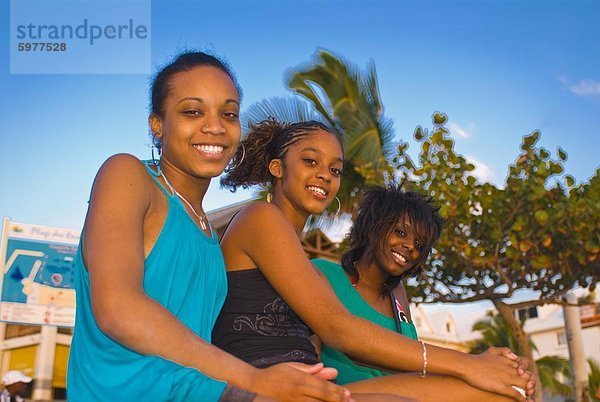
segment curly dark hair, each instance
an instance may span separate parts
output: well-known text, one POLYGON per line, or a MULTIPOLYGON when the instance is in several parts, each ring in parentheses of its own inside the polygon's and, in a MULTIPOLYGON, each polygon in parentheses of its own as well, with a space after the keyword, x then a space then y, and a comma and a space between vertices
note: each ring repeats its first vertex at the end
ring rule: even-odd
POLYGON ((242 139, 230 166, 225 169, 225 176, 220 179, 221 186, 230 189, 233 193, 240 186, 245 189, 254 185, 259 185, 266 188, 273 184, 274 179, 269 170, 269 163, 274 159, 283 159, 290 147, 297 143, 307 136, 318 130, 322 130, 331 133, 342 144, 340 137, 330 128, 318 121, 307 121, 292 123, 281 123, 271 118, 258 123, 250 123, 247 135, 242 139))
MULTIPOLYGON (((197 67, 208 66, 216 68, 227 74, 233 83, 237 91, 240 101, 242 97, 242 91, 230 66, 223 60, 213 55, 203 52, 199 52, 188 51, 179 54, 171 61, 159 70, 153 78, 150 88, 150 112, 160 117, 164 117, 164 103, 170 92, 170 83, 173 76, 179 73, 191 70, 197 67)), ((160 150, 161 146, 161 140, 150 133, 153 145, 160 150)))
POLYGON ((389 237, 397 223, 402 218, 407 217, 415 231, 418 241, 424 245, 420 257, 415 266, 400 276, 389 276, 382 290, 382 294, 386 294, 396 288, 404 277, 414 276, 422 270, 423 265, 440 235, 442 227, 442 220, 438 212, 439 208, 433 205, 431 197, 426 197, 414 192, 404 192, 399 185, 391 185, 386 188, 377 186, 368 188, 364 193, 354 213, 353 224, 348 235, 350 248, 342 255, 342 267, 355 281, 359 281, 359 274, 353 264, 366 255, 368 264, 373 262, 378 247, 389 237))

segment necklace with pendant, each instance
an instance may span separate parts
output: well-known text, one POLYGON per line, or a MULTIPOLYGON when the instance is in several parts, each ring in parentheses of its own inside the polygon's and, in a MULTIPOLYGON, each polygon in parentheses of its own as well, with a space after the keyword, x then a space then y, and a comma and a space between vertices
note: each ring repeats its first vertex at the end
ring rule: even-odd
POLYGON ((206 214, 202 215, 198 214, 190 202, 177 191, 173 187, 168 180, 166 176, 158 166, 158 171, 160 175, 164 178, 165 182, 173 194, 177 196, 189 207, 192 212, 197 218, 199 222, 200 226, 203 231, 207 231, 207 224, 208 220, 206 214))

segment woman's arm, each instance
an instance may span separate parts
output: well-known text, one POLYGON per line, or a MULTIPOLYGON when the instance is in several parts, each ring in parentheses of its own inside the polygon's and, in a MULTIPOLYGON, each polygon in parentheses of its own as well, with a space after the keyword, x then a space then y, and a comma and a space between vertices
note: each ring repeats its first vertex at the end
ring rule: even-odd
POLYGON ((286 366, 278 366, 270 370, 258 370, 208 343, 198 336, 166 309, 147 295, 143 288, 144 260, 144 223, 153 207, 152 192, 154 186, 141 163, 130 155, 118 155, 109 159, 100 170, 94 184, 83 237, 83 253, 89 273, 94 316, 100 329, 114 340, 144 355, 157 355, 187 367, 192 367, 213 378, 225 381, 240 388, 276 398, 305 395, 309 395, 325 400, 343 400, 344 390, 317 377, 286 366))
MULTIPOLYGON (((393 370, 420 372, 423 368, 423 351, 421 343, 402 336, 349 313, 338 299, 329 285, 322 280, 305 255, 298 237, 282 213, 276 206, 264 203, 255 203, 237 215, 222 244, 227 264, 229 254, 244 253, 258 266, 271 284, 290 306, 319 336, 325 343, 350 355, 360 356, 361 360, 393 370)), ((427 371, 460 378, 477 387, 520 399, 520 395, 510 385, 525 387, 528 380, 518 377, 516 370, 517 365, 500 353, 487 353, 480 355, 469 355, 427 344, 427 371)))

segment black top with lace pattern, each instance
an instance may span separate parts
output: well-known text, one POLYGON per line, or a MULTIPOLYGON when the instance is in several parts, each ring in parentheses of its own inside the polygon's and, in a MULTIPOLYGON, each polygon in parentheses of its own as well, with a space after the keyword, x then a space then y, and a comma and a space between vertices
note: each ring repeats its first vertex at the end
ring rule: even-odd
POLYGON ((312 332, 292 310, 270 284, 258 268, 227 272, 228 280, 228 295, 214 328, 212 336, 213 344, 224 350, 257 367, 266 367, 280 362, 291 361, 313 364, 318 362, 317 353, 309 338, 312 332))

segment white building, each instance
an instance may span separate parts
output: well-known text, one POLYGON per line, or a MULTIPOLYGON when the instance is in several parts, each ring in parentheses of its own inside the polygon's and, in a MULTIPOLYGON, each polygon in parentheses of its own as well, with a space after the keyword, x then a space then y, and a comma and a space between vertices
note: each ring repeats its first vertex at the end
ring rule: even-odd
MULTIPOLYGON (((468 343, 481 337, 480 333, 471 331, 473 326, 477 321, 488 318, 487 313, 493 309, 487 309, 461 314, 455 314, 449 310, 429 311, 422 305, 417 306, 411 305, 411 314, 420 338, 428 343, 461 351, 468 352, 468 343)), ((534 353, 534 360, 545 356, 556 355, 569 359, 569 354, 565 330, 563 306, 554 304, 543 305, 517 311, 517 317, 526 317, 524 329, 538 349, 534 353)), ((600 365, 600 304, 597 300, 595 304, 580 307, 580 316, 585 359, 593 358, 600 365)), ((544 402, 562 402, 562 398, 544 394, 544 402)))
MULTIPOLYGON (((545 305, 536 309, 534 313, 535 317, 529 317, 526 321, 524 327, 525 332, 530 335, 531 338, 538 350, 534 354, 534 358, 537 358, 549 355, 556 355, 564 357, 568 359, 569 355, 564 324, 564 314, 562 306, 556 305, 545 305)), ((580 307, 581 324, 584 350, 586 358, 591 358, 600 364, 600 304, 580 307)), ((532 314, 529 310, 527 314, 532 314)))
MULTIPOLYGON (((480 334, 471 330, 476 321, 486 319, 487 313, 493 309, 487 309, 456 315, 449 310, 442 310, 434 312, 426 312, 422 305, 416 306, 412 304, 411 309, 412 317, 420 338, 429 343, 454 349, 464 351, 468 350, 467 343, 479 338, 480 334)), ((524 329, 538 349, 534 354, 534 359, 550 355, 557 355, 569 359, 564 322, 564 315, 562 306, 554 304, 550 304, 517 311, 518 315, 526 315, 527 318, 524 329)), ((600 304, 580 306, 581 321, 584 349, 586 358, 592 358, 600 363, 600 304)))

